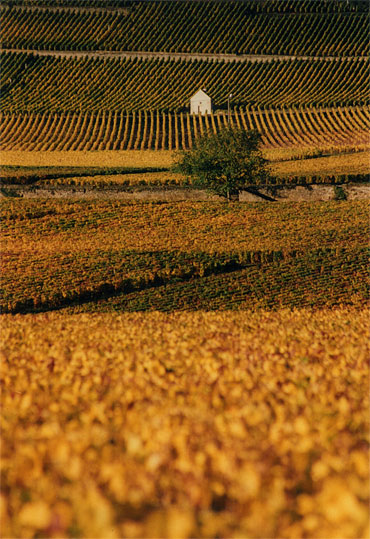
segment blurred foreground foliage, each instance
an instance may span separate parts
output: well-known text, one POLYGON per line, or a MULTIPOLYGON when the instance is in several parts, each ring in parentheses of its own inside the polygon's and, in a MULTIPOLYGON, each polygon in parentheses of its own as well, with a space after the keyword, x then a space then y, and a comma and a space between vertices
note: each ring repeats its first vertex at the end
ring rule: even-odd
POLYGON ((108 314, 68 316, 60 313, 2 317, 2 492, 1 499, 2 531, 3 537, 169 537, 289 537, 367 538, 369 470, 368 451, 368 311, 349 308, 313 312, 309 309, 234 313, 108 314))

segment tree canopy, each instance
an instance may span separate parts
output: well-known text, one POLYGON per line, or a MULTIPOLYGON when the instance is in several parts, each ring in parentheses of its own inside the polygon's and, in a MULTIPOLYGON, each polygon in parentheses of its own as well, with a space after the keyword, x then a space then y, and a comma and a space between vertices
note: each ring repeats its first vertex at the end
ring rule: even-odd
POLYGON ((267 161, 263 158, 261 150, 261 136, 256 130, 248 131, 231 127, 227 127, 217 133, 208 132, 197 139, 194 146, 189 150, 179 152, 175 168, 178 171, 194 180, 194 184, 207 189, 230 200, 233 195, 238 195, 242 189, 267 183, 269 176, 267 161))

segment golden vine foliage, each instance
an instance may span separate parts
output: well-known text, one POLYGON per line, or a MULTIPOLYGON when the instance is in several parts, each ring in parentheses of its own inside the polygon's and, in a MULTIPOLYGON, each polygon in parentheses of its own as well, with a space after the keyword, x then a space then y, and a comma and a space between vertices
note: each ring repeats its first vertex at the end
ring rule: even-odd
POLYGON ((163 250, 189 252, 202 251, 210 253, 279 250, 355 247, 368 245, 368 204, 367 200, 345 201, 339 204, 335 201, 302 203, 294 202, 267 205, 263 203, 243 203, 232 205, 216 202, 136 202, 94 200, 90 201, 56 200, 49 199, 27 200, 8 199, 2 203, 3 240, 2 248, 5 253, 19 256, 18 267, 23 258, 30 256, 38 261, 49 256, 55 257, 59 253, 96 253, 100 249, 147 251, 163 250))
MULTIPOLYGON (((152 152, 164 152, 191 148, 200 133, 207 130, 218 132, 228 124, 229 118, 225 111, 205 116, 195 116, 188 113, 161 113, 147 110, 129 113, 117 110, 94 113, 88 112, 76 112, 65 115, 58 112, 26 113, 14 113, 0 112, 0 151, 65 151, 124 151, 129 153, 152 152)), ((369 144, 369 106, 352 107, 288 109, 281 110, 245 110, 235 107, 230 117, 231 125, 248 129, 256 129, 261 133, 263 147, 267 150, 280 150, 304 147, 336 146, 340 147, 364 145, 369 144)), ((70 154, 68 164, 76 157, 70 154)))
POLYGON ((85 10, 86 2, 80 2, 80 9, 75 9, 66 2, 58 2, 60 9, 55 9, 55 2, 47 2, 53 9, 45 10, 45 0, 37 10, 33 1, 31 11, 23 1, 23 9, 2 9, 2 47, 9 48, 65 50, 168 51, 176 52, 256 54, 287 54, 317 56, 359 56, 369 54, 366 1, 349 3, 333 2, 304 1, 286 2, 274 1, 239 3, 198 2, 190 5, 176 4, 164 2, 127 4, 123 2, 111 2, 109 6, 105 0, 99 4, 89 2, 89 8, 85 10), (209 31, 209 21, 212 21, 212 32, 209 31), (337 37, 347 36, 342 40, 337 37))
POLYGON ((4 537, 211 537, 366 538, 368 483, 368 310, 347 309, 313 311, 302 309, 297 311, 225 313, 90 315, 68 316, 58 313, 43 315, 3 316, 2 381, 2 533, 4 537))
MULTIPOLYGON (((256 110, 281 110, 283 119, 285 109, 304 108, 360 107, 369 105, 368 71, 369 67, 369 57, 325 59, 273 59, 269 62, 242 61, 238 62, 198 60, 194 62, 157 58, 132 58, 67 57, 8 52, 1 52, 3 86, 2 91, 1 110, 6 113, 26 113, 30 126, 33 122, 33 115, 46 112, 66 114, 70 117, 78 115, 78 124, 70 125, 71 144, 79 130, 89 134, 91 142, 86 145, 85 137, 79 140, 84 149, 110 149, 109 136, 101 138, 99 132, 107 131, 104 125, 107 121, 113 126, 112 112, 130 113, 130 120, 125 126, 116 118, 116 133, 124 133, 119 139, 123 146, 118 149, 138 149, 131 138, 137 130, 145 129, 145 112, 155 111, 159 113, 156 118, 162 127, 163 139, 157 141, 164 150, 173 125, 172 117, 166 113, 180 113, 188 108, 191 95, 205 84, 215 108, 225 111, 227 107, 227 95, 231 87, 236 89, 233 107, 241 107, 256 110), (89 112, 102 121, 90 126, 80 114, 89 112), (102 143, 102 147, 90 147, 97 138, 102 143), (130 138, 125 136, 125 127, 129 127, 130 138), (164 80, 171 81, 171 85, 162 85, 164 80)), ((290 121, 301 132, 299 121, 293 116, 290 121)), ((278 120, 276 135, 280 139, 278 132, 283 124, 278 120)), ((192 131, 200 133, 197 124, 192 131)), ((263 121, 253 117, 256 123, 263 121)))
MULTIPOLYGON (((182 279, 214 272, 216 266, 220 270, 229 264, 246 266, 271 261, 276 257, 286 259, 294 250, 314 258, 306 260, 315 279, 322 270, 326 276, 334 272, 337 276, 330 286, 335 287, 346 280, 346 298, 358 292, 356 272, 363 272, 357 255, 350 253, 368 246, 368 201, 354 201, 315 203, 283 203, 276 205, 242 203, 234 205, 198 202, 166 203, 131 203, 108 201, 59 201, 38 199, 5 201, 2 208, 2 235, 3 293, 1 307, 11 312, 23 312, 26 306, 33 308, 60 306, 67 301, 92 295, 145 288, 151 283, 167 283, 174 279, 182 279), (332 250, 331 263, 338 269, 326 271, 316 255, 319 249, 332 250)), ((325 285, 323 292, 330 299, 332 295, 325 285)), ((280 276, 284 269, 276 267, 275 273, 280 276)), ((255 283, 255 275, 250 282, 255 283)), ((273 281, 271 276, 265 278, 273 281)))

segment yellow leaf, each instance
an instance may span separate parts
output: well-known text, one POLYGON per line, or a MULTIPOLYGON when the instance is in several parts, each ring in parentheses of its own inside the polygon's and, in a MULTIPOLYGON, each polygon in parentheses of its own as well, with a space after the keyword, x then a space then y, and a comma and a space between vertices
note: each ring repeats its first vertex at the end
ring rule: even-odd
POLYGON ((166 537, 170 538, 183 539, 193 536, 193 533, 195 522, 192 512, 173 507, 167 512, 166 517, 166 530, 167 532, 166 537))
POLYGON ((48 506, 45 502, 39 501, 37 502, 27 503, 21 510, 19 514, 19 521, 22 526, 25 526, 38 529, 44 529, 49 525, 51 517, 51 512, 48 506))

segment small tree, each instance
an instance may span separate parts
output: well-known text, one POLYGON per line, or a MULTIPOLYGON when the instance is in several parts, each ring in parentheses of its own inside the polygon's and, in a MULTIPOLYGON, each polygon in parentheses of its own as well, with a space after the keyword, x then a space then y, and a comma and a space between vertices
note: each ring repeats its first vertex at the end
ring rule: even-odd
POLYGON ((241 189, 264 184, 268 181, 269 175, 267 168, 267 162, 263 157, 260 149, 261 135, 256 131, 247 131, 230 127, 226 127, 218 133, 208 132, 197 139, 191 150, 178 152, 178 159, 175 165, 175 170, 194 179, 194 183, 230 200, 232 195, 238 195, 241 189))

